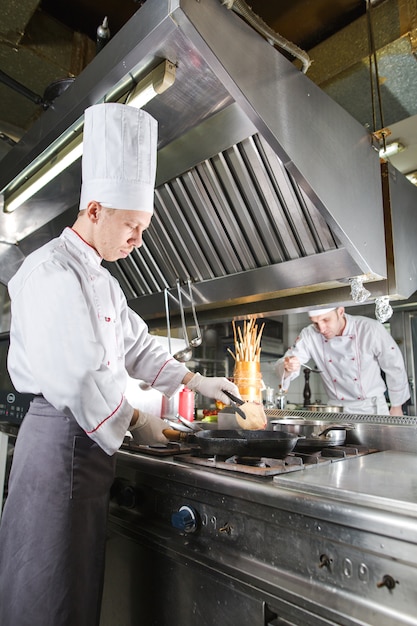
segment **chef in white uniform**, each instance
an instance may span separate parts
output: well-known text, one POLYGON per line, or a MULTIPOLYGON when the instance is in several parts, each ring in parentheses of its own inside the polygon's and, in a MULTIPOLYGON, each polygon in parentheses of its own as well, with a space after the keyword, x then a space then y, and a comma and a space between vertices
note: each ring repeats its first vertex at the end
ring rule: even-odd
POLYGON ((307 312, 312 323, 302 330, 292 346, 276 364, 276 373, 283 390, 287 390, 291 382, 299 375, 302 364, 312 359, 321 373, 322 382, 328 398, 328 404, 342 406, 345 413, 392 415, 403 415, 402 406, 410 397, 408 380, 401 351, 394 340, 381 323, 367 317, 347 315, 343 306, 327 308, 316 308, 307 312), (387 389, 391 405, 389 409, 384 395, 387 389), (386 385, 381 375, 381 369, 385 373, 386 385))
POLYGON ((203 377, 172 358, 149 333, 145 322, 130 309, 118 283, 101 264, 102 260, 113 261, 125 257, 142 243, 142 235, 152 218, 156 164, 157 122, 145 112, 122 104, 111 103, 89 107, 85 113, 80 212, 72 228, 66 228, 60 236, 29 255, 9 284, 11 300, 11 326, 8 368, 16 390, 36 395, 20 429, 16 443, 7 496, 0 527, 0 626, 98 626, 104 568, 105 536, 109 491, 113 481, 116 455, 128 428, 138 443, 165 442, 163 420, 133 408, 124 395, 128 376, 142 380, 168 396, 175 394, 182 384, 206 396, 228 403, 223 388, 239 396, 238 388, 224 377, 203 377))

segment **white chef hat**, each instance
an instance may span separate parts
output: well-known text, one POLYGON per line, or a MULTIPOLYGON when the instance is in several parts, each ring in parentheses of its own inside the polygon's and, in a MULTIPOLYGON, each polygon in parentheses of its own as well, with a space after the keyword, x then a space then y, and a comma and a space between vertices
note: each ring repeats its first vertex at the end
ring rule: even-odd
POLYGON ((85 110, 82 167, 82 181, 80 203, 80 209, 85 209, 90 201, 94 200, 108 207, 118 209, 139 210, 152 213, 154 206, 154 191, 156 167, 157 139, 157 121, 144 110, 118 103, 105 103, 92 106, 85 110))
POLYGON ((322 315, 324 315, 336 309, 338 307, 332 307, 328 308, 318 308, 312 309, 308 311, 308 315, 311 317, 322 315))

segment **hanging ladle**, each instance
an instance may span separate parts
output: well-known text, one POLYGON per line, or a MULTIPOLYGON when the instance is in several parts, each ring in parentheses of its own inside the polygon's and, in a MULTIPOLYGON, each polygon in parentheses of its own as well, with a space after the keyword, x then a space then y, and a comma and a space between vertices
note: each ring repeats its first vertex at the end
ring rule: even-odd
POLYGON ((196 331, 196 336, 191 340, 189 345, 194 348, 200 346, 202 342, 202 338, 200 329, 199 324, 197 318, 195 306, 192 292, 191 281, 192 280, 188 279, 188 283, 189 295, 192 311, 193 318, 196 331))
MULTIPOLYGON (((170 317, 168 297, 169 296, 167 287, 164 290, 164 298, 165 310, 167 330, 168 350, 169 353, 172 354, 171 347, 171 334, 170 317)), ((139 384, 140 389, 145 390, 151 389, 151 385, 145 382, 146 381, 141 381, 139 384)))
POLYGON ((170 354, 172 354, 171 347, 171 333, 170 318, 169 303, 168 299, 169 297, 168 290, 166 287, 164 290, 164 298, 165 310, 166 320, 167 330, 168 350, 170 354))
POLYGON ((190 360, 192 356, 192 348, 189 342, 188 337, 185 320, 185 314, 182 300, 182 296, 180 284, 180 280, 177 280, 177 288, 178 296, 181 318, 183 337, 186 342, 186 346, 184 349, 180 350, 173 355, 176 360, 180 362, 186 362, 190 360))

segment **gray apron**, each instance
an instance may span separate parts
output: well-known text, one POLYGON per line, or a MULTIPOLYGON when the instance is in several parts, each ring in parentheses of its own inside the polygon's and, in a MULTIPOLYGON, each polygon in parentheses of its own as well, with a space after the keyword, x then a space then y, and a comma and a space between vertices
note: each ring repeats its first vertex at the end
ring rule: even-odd
POLYGON ((16 443, 9 481, 8 491, 0 526, 0 626, 98 626, 102 591, 109 491, 113 481, 116 455, 109 456, 85 434, 74 419, 59 412, 40 396, 33 401, 19 431, 16 443))

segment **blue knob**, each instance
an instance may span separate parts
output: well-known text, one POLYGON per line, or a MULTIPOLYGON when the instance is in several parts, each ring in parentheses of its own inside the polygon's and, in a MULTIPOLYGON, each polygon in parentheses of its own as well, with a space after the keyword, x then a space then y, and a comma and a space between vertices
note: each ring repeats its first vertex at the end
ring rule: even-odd
POLYGON ((182 506, 179 511, 175 512, 171 515, 171 522, 173 527, 181 531, 186 533, 190 533, 195 531, 197 527, 197 521, 195 511, 190 507, 186 506, 182 506))

